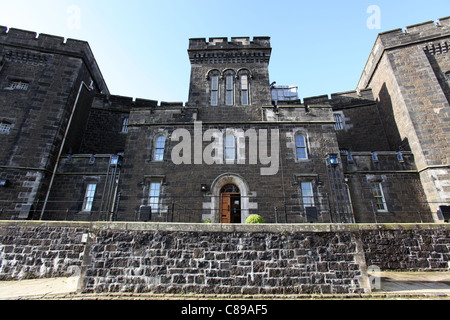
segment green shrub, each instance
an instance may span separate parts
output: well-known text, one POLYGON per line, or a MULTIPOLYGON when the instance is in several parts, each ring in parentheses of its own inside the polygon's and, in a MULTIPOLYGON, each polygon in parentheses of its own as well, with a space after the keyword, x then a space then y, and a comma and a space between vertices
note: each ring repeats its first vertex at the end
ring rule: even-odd
POLYGON ((264 218, 259 215, 253 214, 255 215, 251 215, 247 218, 245 223, 248 224, 254 224, 261 223, 265 223, 265 222, 264 218))
POLYGON ((211 219, 209 218, 208 218, 204 220, 204 223, 211 223, 211 219))

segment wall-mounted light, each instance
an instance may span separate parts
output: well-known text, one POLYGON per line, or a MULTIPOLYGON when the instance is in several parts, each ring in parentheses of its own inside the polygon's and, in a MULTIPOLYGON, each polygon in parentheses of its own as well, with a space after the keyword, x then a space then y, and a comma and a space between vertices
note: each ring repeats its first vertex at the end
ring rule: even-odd
POLYGON ((203 192, 207 192, 208 190, 208 186, 206 184, 202 184, 201 187, 201 191, 203 192))
POLYGON ((7 185, 7 180, 5 179, 0 179, 0 187, 6 187, 7 185))
POLYGON ((112 157, 111 155, 110 164, 112 166, 117 166, 121 167, 122 165, 122 157, 118 155, 113 155, 112 157))
POLYGON ((326 160, 327 165, 330 166, 336 166, 340 163, 339 162, 338 154, 329 154, 326 160))

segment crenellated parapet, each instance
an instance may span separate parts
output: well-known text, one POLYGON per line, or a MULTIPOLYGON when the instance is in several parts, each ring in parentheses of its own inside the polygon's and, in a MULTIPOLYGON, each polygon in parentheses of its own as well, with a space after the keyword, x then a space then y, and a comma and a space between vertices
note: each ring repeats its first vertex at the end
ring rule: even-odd
POLYGON ((0 26, 0 46, 5 46, 9 47, 3 53, 4 57, 6 61, 20 62, 35 65, 46 65, 49 61, 48 54, 59 54, 76 57, 83 59, 99 89, 98 90, 108 95, 109 91, 88 42, 60 37, 46 34, 39 34, 35 32, 12 28, 9 29, 4 26, 0 26), (32 50, 36 52, 32 53, 26 50, 32 50))
POLYGON ((329 105, 334 109, 348 108, 367 105, 375 103, 375 102, 371 88, 358 91, 350 91, 338 93, 334 93, 330 95, 324 95, 312 97, 307 97, 303 99, 304 104, 309 105, 321 104, 325 104, 329 105))
POLYGON ((409 26, 402 29, 396 29, 379 34, 376 40, 373 48, 370 54, 358 84, 357 88, 361 89, 366 88, 373 74, 385 51, 412 45, 421 45, 426 53, 433 55, 438 54, 445 54, 449 52, 450 44, 450 17, 446 17, 434 21, 430 21, 409 26))
POLYGON ((208 42, 205 38, 189 39, 189 49, 188 51, 191 64, 218 64, 241 63, 269 63, 271 52, 270 37, 255 37, 251 41, 249 37, 232 37, 230 41, 226 38, 209 38, 208 42))

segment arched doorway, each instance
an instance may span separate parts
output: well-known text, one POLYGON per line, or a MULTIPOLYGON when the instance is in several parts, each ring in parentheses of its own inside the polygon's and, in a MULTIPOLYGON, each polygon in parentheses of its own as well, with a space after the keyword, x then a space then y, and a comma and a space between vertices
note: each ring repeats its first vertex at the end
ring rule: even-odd
POLYGON ((233 184, 228 184, 223 186, 220 192, 220 199, 219 203, 220 207, 220 223, 241 223, 241 193, 238 187, 233 184))

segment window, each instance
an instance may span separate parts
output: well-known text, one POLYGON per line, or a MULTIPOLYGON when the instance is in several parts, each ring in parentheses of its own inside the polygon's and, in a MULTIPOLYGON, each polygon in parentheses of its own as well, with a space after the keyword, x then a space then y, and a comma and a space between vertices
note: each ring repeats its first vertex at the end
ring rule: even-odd
POLYGON ((339 130, 343 130, 344 128, 342 115, 337 113, 334 114, 334 119, 336 123, 335 124, 334 128, 338 131, 339 130))
POLYGON ((219 91, 219 76, 212 76, 211 79, 211 104, 212 106, 216 106, 218 105, 219 91))
POLYGON ((121 132, 124 133, 128 133, 128 130, 129 118, 124 118, 123 121, 122 125, 122 129, 121 132))
POLYGON ((0 134, 8 134, 10 133, 11 125, 10 123, 4 122, 0 122, 0 134))
POLYGON ((246 75, 242 75, 241 78, 241 104, 244 105, 249 105, 249 99, 248 80, 248 76, 246 75))
POLYGON ((302 182, 301 185, 301 189, 302 195, 301 193, 302 200, 302 204, 304 208, 309 207, 314 207, 314 196, 312 182, 302 182))
POLYGON ((29 83, 28 82, 20 81, 10 81, 9 86, 8 88, 12 90, 20 90, 27 91, 29 87, 29 83))
POLYGON ((159 212, 160 193, 161 189, 161 182, 152 182, 150 185, 149 204, 151 206, 152 210, 152 212, 159 212))
POLYGON ((225 161, 227 162, 234 161, 236 158, 236 143, 235 138, 233 135, 229 134, 227 134, 225 140, 225 151, 224 149, 225 161))
POLYGON ((154 158, 155 161, 162 161, 164 160, 165 142, 165 137, 163 136, 159 136, 156 141, 156 145, 155 149, 154 158))
POLYGON ((232 106, 234 101, 234 84, 233 77, 232 75, 228 75, 227 77, 226 75, 226 105, 228 106, 232 106))
POLYGON ((96 189, 96 184, 89 184, 87 187, 84 199, 82 211, 85 211, 90 212, 92 209, 93 202, 96 189))
POLYGON ((387 210, 386 202, 385 199, 381 184, 381 183, 376 182, 378 183, 372 183, 372 191, 375 201, 375 206, 377 211, 382 212, 386 212, 387 210))
POLYGON ((304 136, 302 135, 296 135, 296 148, 297 160, 300 160, 307 159, 307 153, 306 140, 304 136))

